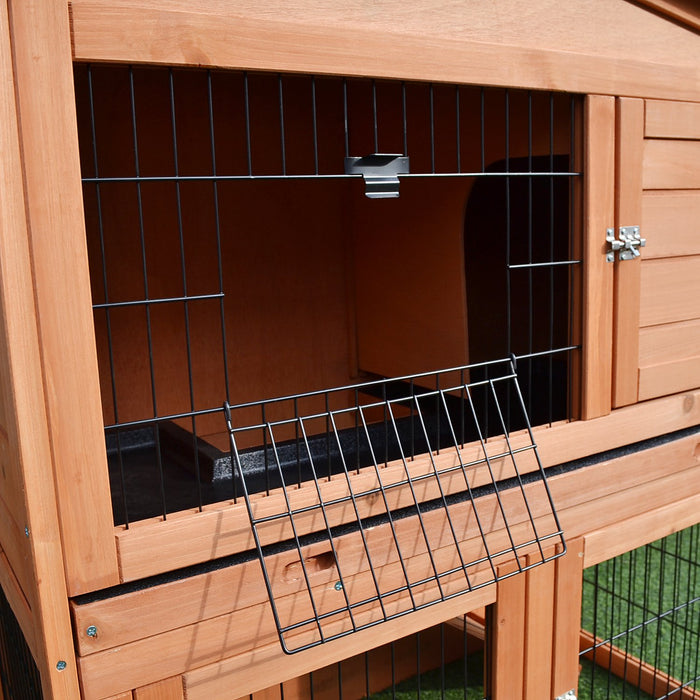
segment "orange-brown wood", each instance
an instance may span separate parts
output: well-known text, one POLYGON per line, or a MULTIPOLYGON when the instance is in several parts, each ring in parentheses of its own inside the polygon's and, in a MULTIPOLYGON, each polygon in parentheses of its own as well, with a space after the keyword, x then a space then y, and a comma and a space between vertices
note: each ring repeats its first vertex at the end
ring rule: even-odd
POLYGON ((33 656, 37 656, 39 650, 35 633, 37 627, 27 600, 4 552, 0 549, 0 584, 15 617, 23 633, 26 642, 33 656))
POLYGON ((134 700, 183 700, 184 696, 182 677, 177 676, 135 689, 133 693, 134 700))
MULTIPOLYGON (((100 410, 99 389, 88 276, 75 117, 68 8, 61 0, 9 3, 27 216, 44 385, 45 405, 51 443, 51 462, 43 462, 42 469, 53 464, 68 588, 72 595, 118 582, 116 554, 109 515, 111 505, 100 410)), ((38 423, 36 404, 32 423, 38 423)))
MULTIPOLYGON (((537 700, 551 684, 553 655, 554 605, 556 563, 551 561, 526 572, 525 609, 524 675, 523 696, 526 700, 537 700)), ((528 558, 528 564, 535 563, 531 554, 528 558)))
POLYGON ((697 235, 697 223, 700 218, 700 192, 693 190, 677 191, 673 189, 663 191, 648 191, 643 194, 642 207, 642 235, 646 238, 647 242, 642 254, 645 260, 653 258, 692 255, 700 254, 700 241, 697 235))
POLYGON ((339 2, 326 3, 321 14, 312 2, 266 6, 266 12, 252 3, 232 7, 217 0, 185 4, 180 0, 157 4, 150 0, 110 2, 103 0, 72 0, 74 55, 77 60, 207 65, 256 69, 362 75, 484 84, 681 99, 698 99, 700 91, 693 34, 630 3, 589 2, 585 8, 561 3, 549 14, 538 6, 525 13, 521 3, 500 3, 498 12, 484 14, 469 6, 461 7, 458 20, 450 7, 432 3, 411 11, 397 1, 372 10, 339 2), (634 38, 622 43, 615 28, 624 25, 634 38), (608 19, 602 25, 598 20, 601 15, 608 19))
MULTIPOLYGON (((616 261, 614 275, 613 406, 617 407, 636 402, 638 393, 639 312, 641 257, 632 260, 616 261)), ((615 231, 619 233, 620 227, 641 225, 642 209, 642 163, 644 128, 644 100, 617 98, 616 141, 615 231)))
POLYGON ((649 327, 640 330, 640 368, 692 358, 698 355, 700 346, 700 319, 649 327))
POLYGON ((695 319, 699 317, 698 300, 700 296, 700 255, 650 260, 643 261, 641 275, 640 326, 649 326, 695 319))
POLYGON ((517 575, 498 581, 496 603, 493 614, 494 624, 492 646, 492 697, 496 700, 508 698, 516 700, 523 697, 525 646, 526 576, 517 575))
POLYGON ((646 139, 644 147, 643 174, 643 189, 700 189, 700 141, 646 139))
MULTIPOLYGON (((187 512, 170 516, 166 522, 157 521, 137 524, 127 530, 117 528, 117 537, 123 581, 129 581, 251 548, 251 536, 245 509, 242 503, 209 508, 201 513, 187 512)), ((700 424, 700 391, 662 399, 643 405, 633 405, 616 411, 598 419, 535 429, 534 433, 545 468, 588 455, 594 440, 596 451, 612 449, 627 444, 629 431, 633 431, 636 439, 641 440, 700 424)), ((328 488, 335 494, 336 482, 330 482, 328 488)), ((442 453, 441 459, 452 460, 454 456, 442 453)), ((293 502, 298 494, 296 490, 289 494, 293 502)))
POLYGON ((126 692, 117 694, 117 695, 110 696, 107 700, 133 700, 133 694, 130 690, 126 692))
POLYGON ((611 411, 612 391, 613 313, 613 266, 606 261, 606 230, 614 225, 615 100, 602 96, 588 96, 586 100, 584 111, 585 148, 584 161, 584 247, 582 385, 582 418, 586 420, 607 414, 611 411))
MULTIPOLYGON (((52 22, 59 26, 62 12, 67 22, 66 7, 55 2, 39 3, 4 4, 0 10, 0 102, 2 114, 0 133, 2 195, 0 202, 0 457, 4 482, 13 485, 3 496, 14 501, 13 512, 23 518, 17 525, 24 542, 21 546, 16 542, 17 530, 3 531, 2 547, 8 552, 6 537, 12 537, 18 545, 13 552, 23 553, 30 565, 17 568, 27 573, 21 582, 32 616, 30 629, 27 612, 18 591, 8 586, 8 596, 29 641, 41 676, 44 697, 75 698, 80 696, 70 624, 55 488, 51 470, 52 458, 47 430, 36 311, 32 289, 33 280, 27 236, 28 230, 27 212, 31 206, 22 185, 28 185, 28 172, 21 167, 20 154, 27 159, 26 138, 33 139, 30 119, 25 123, 22 103, 15 101, 20 91, 15 89, 28 70, 41 74, 45 63, 33 50, 34 39, 46 50, 56 45, 52 22), (60 660, 67 664, 62 672, 56 667, 60 660), (26 23, 29 14, 32 18, 30 27, 26 23)), ((51 110, 43 94, 38 96, 44 111, 51 110)))
MULTIPOLYGON (((654 698, 668 697, 672 692, 672 697, 677 697, 683 700, 698 700, 700 693, 689 686, 684 687, 682 682, 670 676, 665 672, 613 645, 604 644, 591 651, 585 653, 584 657, 607 669, 613 674, 640 688, 644 692, 649 694, 654 698)), ((584 630, 580 632, 580 646, 581 652, 603 641, 584 630)))
POLYGON ((673 361, 644 367, 639 369, 639 399, 643 400, 692 388, 700 385, 700 353, 691 357, 683 358, 673 361))
POLYGON ((567 541, 567 553, 555 561, 554 622, 552 652, 552 697, 558 697, 573 689, 577 689, 579 667, 578 660, 583 563, 584 559, 584 542, 582 538, 567 541))
POLYGON ((700 104, 696 103, 670 102, 668 101, 646 100, 645 127, 645 137, 652 138, 700 139, 700 104))
POLYGON ((637 0, 642 4, 647 6, 658 12, 662 13, 697 30, 700 30, 700 15, 696 4, 691 0, 637 0))

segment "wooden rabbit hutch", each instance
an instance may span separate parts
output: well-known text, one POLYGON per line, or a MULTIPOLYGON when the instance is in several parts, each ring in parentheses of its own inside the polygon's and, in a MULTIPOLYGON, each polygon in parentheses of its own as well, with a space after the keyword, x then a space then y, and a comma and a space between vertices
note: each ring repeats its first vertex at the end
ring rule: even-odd
MULTIPOLYGON (((477 665, 481 698, 574 698, 587 659, 655 697, 698 698, 698 526, 700 500, 700 13, 690 0, 455 3, 231 3, 220 0, 8 0, 2 12, 2 195, 0 199, 0 465, 0 698, 173 699, 396 696, 397 685, 436 668, 444 698, 447 663, 456 660, 466 689, 477 665), (667 558, 683 615, 683 664, 667 668, 624 647, 612 626, 594 626, 607 596, 630 597, 642 556, 652 579, 667 558)), ((651 626, 628 612, 626 632, 651 626)))

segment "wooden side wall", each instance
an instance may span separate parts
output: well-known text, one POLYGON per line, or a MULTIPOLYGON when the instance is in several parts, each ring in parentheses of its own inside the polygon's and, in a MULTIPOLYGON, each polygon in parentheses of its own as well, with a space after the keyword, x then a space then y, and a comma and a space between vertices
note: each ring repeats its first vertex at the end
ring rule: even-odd
POLYGON ((642 233, 648 242, 642 253, 640 311, 639 316, 639 400, 689 389, 700 385, 700 167, 700 134, 697 127, 700 122, 700 104, 687 104, 648 100, 646 104, 643 161, 642 233))

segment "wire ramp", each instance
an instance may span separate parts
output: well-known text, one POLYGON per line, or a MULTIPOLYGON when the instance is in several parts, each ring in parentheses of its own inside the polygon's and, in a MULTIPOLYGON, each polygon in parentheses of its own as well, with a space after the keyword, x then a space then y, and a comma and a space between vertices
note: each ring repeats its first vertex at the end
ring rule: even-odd
POLYGON ((537 451, 518 382, 515 358, 234 406, 224 404, 236 480, 240 484, 282 648, 290 654, 357 632, 477 589, 560 556, 565 550, 564 538, 537 451))

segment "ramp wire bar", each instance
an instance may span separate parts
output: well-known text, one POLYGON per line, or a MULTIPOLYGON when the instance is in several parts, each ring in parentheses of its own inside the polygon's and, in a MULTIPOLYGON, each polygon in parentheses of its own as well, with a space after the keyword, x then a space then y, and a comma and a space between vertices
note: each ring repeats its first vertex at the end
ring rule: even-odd
POLYGON ((560 556, 565 550, 563 535, 537 451, 517 379, 514 360, 488 362, 490 378, 470 381, 470 374, 485 367, 474 365, 353 386, 356 403, 335 408, 338 398, 347 394, 348 387, 236 406, 224 404, 236 480, 240 483, 282 648, 290 654, 366 629, 480 588, 560 556), (487 440, 483 423, 484 404, 500 424, 501 437, 487 440), (510 432, 503 407, 509 400, 511 419, 519 412, 524 430, 510 432), (237 416, 249 415, 252 408, 260 409, 261 421, 240 426, 237 416), (268 498, 256 496, 263 466, 268 498), (252 443, 265 445, 264 454, 240 446, 252 443), (525 475, 524 463, 535 461, 536 470, 525 475))

